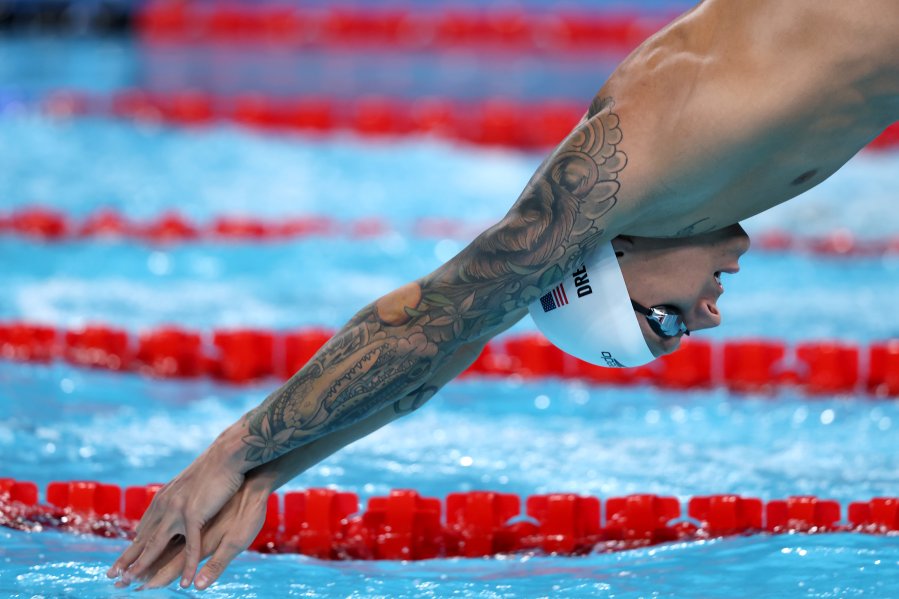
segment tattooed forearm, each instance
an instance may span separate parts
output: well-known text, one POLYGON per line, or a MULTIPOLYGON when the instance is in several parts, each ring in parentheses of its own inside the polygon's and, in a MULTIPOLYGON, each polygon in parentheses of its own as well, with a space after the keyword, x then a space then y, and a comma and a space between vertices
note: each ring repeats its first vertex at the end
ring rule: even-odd
POLYGON ((527 305, 579 264, 584 255, 604 239, 607 213, 617 204, 618 177, 628 160, 619 147, 623 137, 611 98, 597 98, 590 107, 587 118, 541 166, 508 214, 496 225, 483 233, 456 257, 424 279, 400 288, 359 312, 298 374, 248 415, 247 462, 263 462, 336 429, 344 427, 391 403, 398 414, 413 410, 435 393, 438 387, 429 381, 464 343, 493 335, 512 319, 520 318, 527 305))

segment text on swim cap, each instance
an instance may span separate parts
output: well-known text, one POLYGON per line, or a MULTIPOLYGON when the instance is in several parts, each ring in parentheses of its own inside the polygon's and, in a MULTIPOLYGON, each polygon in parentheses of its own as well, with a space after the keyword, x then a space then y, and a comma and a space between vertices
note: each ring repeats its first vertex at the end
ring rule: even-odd
POLYGON ((591 294, 592 290, 587 273, 587 270, 585 264, 579 269, 573 272, 572 274, 578 297, 584 297, 591 294))

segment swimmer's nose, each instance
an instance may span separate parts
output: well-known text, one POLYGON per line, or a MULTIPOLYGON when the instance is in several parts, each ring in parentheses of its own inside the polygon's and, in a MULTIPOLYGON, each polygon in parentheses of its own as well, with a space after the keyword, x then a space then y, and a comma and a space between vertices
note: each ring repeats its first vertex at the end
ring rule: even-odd
POLYGON ((743 227, 738 224, 737 226, 738 232, 735 237, 735 241, 737 256, 741 256, 747 252, 751 246, 751 242, 750 238, 743 227))

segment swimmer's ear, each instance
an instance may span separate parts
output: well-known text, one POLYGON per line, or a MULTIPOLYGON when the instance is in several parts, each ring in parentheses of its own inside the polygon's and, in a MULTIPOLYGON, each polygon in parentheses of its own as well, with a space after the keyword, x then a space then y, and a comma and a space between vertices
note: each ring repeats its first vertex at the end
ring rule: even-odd
POLYGON ((611 240, 611 242, 617 258, 621 258, 626 254, 632 251, 634 247, 634 242, 632 237, 625 235, 620 235, 611 240))

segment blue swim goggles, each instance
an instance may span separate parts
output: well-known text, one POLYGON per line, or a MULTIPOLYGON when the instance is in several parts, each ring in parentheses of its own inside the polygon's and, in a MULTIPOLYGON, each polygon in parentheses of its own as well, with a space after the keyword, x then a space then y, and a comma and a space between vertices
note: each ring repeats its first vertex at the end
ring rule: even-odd
POLYGON ((666 306, 656 306, 648 308, 631 299, 632 306, 635 311, 645 316, 652 330, 661 337, 665 338, 669 338, 677 336, 681 334, 689 335, 689 331, 686 326, 682 314, 674 308, 666 306))

